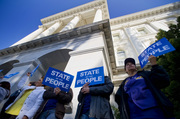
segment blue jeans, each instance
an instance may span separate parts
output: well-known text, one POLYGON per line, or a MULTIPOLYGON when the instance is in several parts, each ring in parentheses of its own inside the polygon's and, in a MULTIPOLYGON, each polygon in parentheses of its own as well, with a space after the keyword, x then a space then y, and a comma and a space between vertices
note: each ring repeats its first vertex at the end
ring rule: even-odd
POLYGON ((80 119, 96 119, 98 118, 89 117, 88 114, 89 116, 89 111, 87 112, 86 113, 81 115, 80 119))
POLYGON ((47 110, 42 112, 39 117, 38 119, 57 119, 55 116, 55 109, 50 109, 52 110, 47 110))

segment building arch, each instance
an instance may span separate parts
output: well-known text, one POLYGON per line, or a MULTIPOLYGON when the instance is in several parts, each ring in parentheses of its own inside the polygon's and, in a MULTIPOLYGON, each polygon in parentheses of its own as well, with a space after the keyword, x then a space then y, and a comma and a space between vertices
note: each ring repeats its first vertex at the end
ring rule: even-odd
POLYGON ((9 61, 0 65, 0 77, 4 78, 2 77, 4 76, 12 69, 14 64, 19 62, 19 60, 13 60, 9 61))
POLYGON ((52 67, 59 70, 64 71, 65 68, 68 62, 70 57, 69 52, 73 50, 70 49, 59 49, 61 50, 56 50, 46 54, 38 58, 38 60, 39 60, 44 71, 47 71, 49 67, 52 67))

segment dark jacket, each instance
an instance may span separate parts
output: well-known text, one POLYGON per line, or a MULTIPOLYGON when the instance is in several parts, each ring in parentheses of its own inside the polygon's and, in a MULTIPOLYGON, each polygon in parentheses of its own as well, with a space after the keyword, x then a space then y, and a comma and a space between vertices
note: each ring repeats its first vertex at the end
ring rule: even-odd
MULTIPOLYGON (((165 116, 169 117, 173 117, 173 106, 172 104, 167 98, 161 91, 160 89, 167 87, 170 83, 168 74, 161 66, 155 65, 153 65, 151 71, 138 71, 138 75, 142 76, 144 79, 147 86, 150 90, 154 96, 158 104, 163 111, 165 115, 165 116)), ((119 110, 121 115, 121 119, 129 119, 129 109, 127 100, 128 96, 125 92, 124 89, 125 82, 126 78, 119 87, 119 88, 115 95, 115 100, 118 105, 119 110)))
MULTIPOLYGON (((103 84, 98 85, 90 86, 90 93, 91 97, 90 108, 89 116, 92 117, 107 119, 114 119, 111 108, 109 101, 111 93, 113 92, 114 86, 112 82, 111 82, 109 77, 105 76, 104 81, 105 79, 105 83, 103 84)), ((78 102, 79 102, 76 114, 75 119, 80 119, 81 114, 83 105, 84 103, 84 94, 80 92, 78 96, 78 102)))
POLYGON ((64 105, 70 102, 71 102, 71 101, 73 97, 73 93, 71 87, 68 93, 61 91, 57 96, 54 92, 53 94, 54 88, 49 87, 44 93, 43 96, 44 100, 45 100, 40 107, 35 116, 34 119, 36 119, 40 114, 43 110, 49 98, 50 99, 57 99, 58 101, 56 104, 56 109, 55 116, 59 119, 63 119, 65 113, 65 109, 64 105))

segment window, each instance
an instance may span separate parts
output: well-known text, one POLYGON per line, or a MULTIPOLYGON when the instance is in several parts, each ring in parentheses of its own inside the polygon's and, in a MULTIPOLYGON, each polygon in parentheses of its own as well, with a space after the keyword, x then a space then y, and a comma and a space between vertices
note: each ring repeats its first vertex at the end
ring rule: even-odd
POLYGON ((141 34, 139 35, 146 35, 148 32, 144 29, 146 28, 141 28, 139 30, 138 28, 138 32, 141 34))
POLYGON ((124 65, 124 60, 126 57, 125 55, 125 51, 119 50, 117 53, 118 61, 119 66, 120 65, 124 65))
POLYGON ((120 40, 120 36, 118 35, 113 35, 113 39, 115 42, 120 40))

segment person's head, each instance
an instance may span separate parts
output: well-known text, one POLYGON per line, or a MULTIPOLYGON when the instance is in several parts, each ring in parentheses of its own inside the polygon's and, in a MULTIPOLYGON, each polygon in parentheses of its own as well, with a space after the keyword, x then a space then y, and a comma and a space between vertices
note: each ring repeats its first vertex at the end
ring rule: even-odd
POLYGON ((9 82, 5 81, 1 82, 0 81, 0 86, 4 88, 5 89, 9 90, 10 92, 10 87, 11 87, 9 82))
POLYGON ((5 99, 9 97, 10 95, 10 90, 11 86, 9 82, 5 81, 1 82, 0 83, 0 87, 1 87, 8 90, 7 93, 6 97, 5 98, 5 99))
POLYGON ((124 62, 124 68, 127 73, 130 71, 137 71, 135 60, 132 58, 126 58, 124 62))
POLYGON ((39 80, 35 82, 35 85, 36 87, 41 86, 45 86, 42 84, 44 77, 42 76, 39 80))

